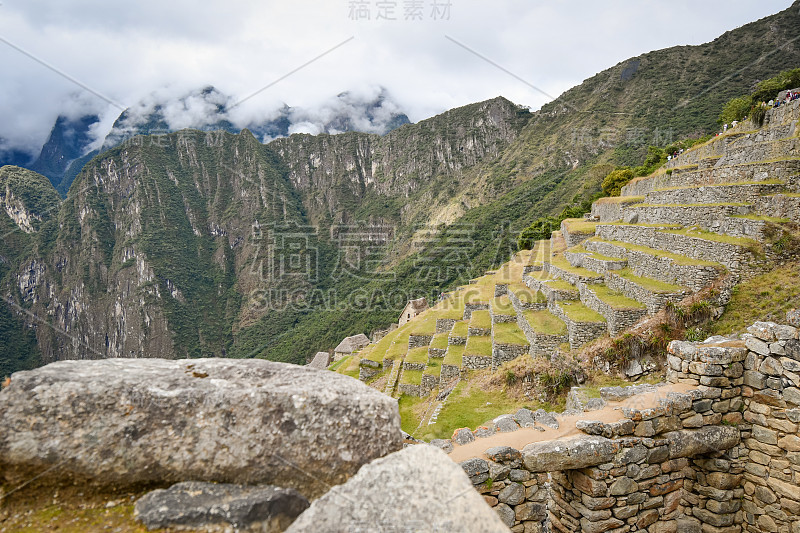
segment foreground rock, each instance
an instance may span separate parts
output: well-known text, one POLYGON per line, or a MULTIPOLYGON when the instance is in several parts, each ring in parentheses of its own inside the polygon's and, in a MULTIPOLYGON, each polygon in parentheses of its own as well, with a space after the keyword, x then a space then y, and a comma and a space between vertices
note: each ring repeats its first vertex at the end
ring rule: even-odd
POLYGON ((322 494, 331 485, 343 483, 365 463, 401 448, 400 420, 396 401, 350 378, 293 365, 257 360, 206 359, 202 360, 112 359, 95 361, 61 361, 36 370, 16 373, 0 395, 0 470, 9 481, 27 479, 57 465, 49 476, 75 478, 121 487, 140 483, 169 484, 188 480, 251 484, 268 484, 295 488, 311 499, 322 494))
POLYGON ((326 495, 312 503, 311 507, 298 518, 287 531, 296 533, 313 531, 322 533, 348 531, 473 531, 485 533, 508 531, 496 514, 475 490, 462 469, 448 458, 445 453, 431 446, 417 445, 375 461, 363 467, 356 476, 343 485, 335 487, 326 495), (434 495, 429 491, 435 487, 434 495))
POLYGON ((232 527, 241 532, 283 532, 309 505, 308 500, 295 490, 268 486, 250 486, 196 482, 183 482, 164 490, 150 492, 135 503, 134 517, 149 529, 165 528, 219 530, 232 527))

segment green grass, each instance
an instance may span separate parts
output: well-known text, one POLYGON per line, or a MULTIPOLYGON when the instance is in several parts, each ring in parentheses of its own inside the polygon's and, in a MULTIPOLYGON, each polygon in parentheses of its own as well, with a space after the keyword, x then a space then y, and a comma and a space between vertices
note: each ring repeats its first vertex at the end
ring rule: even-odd
POLYGON ((412 319, 409 331, 411 335, 420 336, 427 336, 434 335, 436 330, 436 316, 429 315, 423 318, 412 319))
POLYGON ((765 215, 750 214, 746 215, 733 215, 732 218, 744 219, 758 221, 769 222, 777 224, 783 224, 792 222, 787 218, 782 218, 769 216, 765 215))
POLYGON ((562 320, 546 310, 540 311, 525 311, 524 316, 533 329, 535 333, 545 335, 567 335, 567 326, 562 320))
POLYGON ((423 370, 413 370, 403 369, 399 382, 401 384, 420 385, 422 380, 423 370))
POLYGON ((790 309, 800 307, 800 265, 793 263, 775 269, 770 272, 757 276, 734 287, 731 299, 719 320, 712 322, 708 328, 708 334, 727 335, 733 333, 744 332, 754 321, 774 321, 780 323, 785 323, 785 312, 790 309))
POLYGON ((573 285, 566 281, 562 279, 553 279, 546 282, 547 286, 555 290, 567 292, 571 292, 576 294, 580 291, 573 285))
POLYGON ((347 363, 353 356, 345 356, 340 360, 332 364, 328 367, 328 369, 335 372, 341 367, 347 363))
POLYGON ((404 360, 404 362, 411 363, 419 363, 426 364, 428 360, 428 347, 421 347, 419 348, 415 348, 408 351, 404 360))
POLYGON ((601 300, 615 309, 646 309, 645 305, 617 291, 612 290, 603 284, 592 284, 587 287, 601 300))
POLYGON ((559 302, 558 304, 563 310, 567 317, 576 322, 595 323, 603 323, 607 320, 600 314, 579 302, 559 302))
POLYGON ((725 183, 688 186, 679 186, 660 188, 654 190, 654 192, 664 192, 680 190, 684 190, 715 187, 734 186, 761 185, 779 185, 784 183, 783 181, 776 179, 770 179, 772 180, 758 181, 745 181, 725 183))
POLYGON ((566 219, 562 222, 566 227, 569 234, 594 234, 597 223, 588 221, 581 219, 566 219))
POLYGON ((501 315, 516 316, 516 312, 510 299, 507 295, 503 295, 493 299, 490 304, 492 309, 492 313, 501 315))
POLYGON ((427 440, 438 438, 450 438, 455 430, 464 427, 474 429, 480 425, 502 414, 512 413, 523 407, 529 407, 535 409, 541 406, 529 401, 521 401, 510 398, 502 391, 492 390, 483 390, 478 386, 470 386, 468 382, 461 381, 456 387, 442 409, 438 416, 435 424, 426 427, 415 437, 427 440))
POLYGON ((441 366, 442 362, 438 359, 431 359, 428 363, 423 375, 429 375, 439 377, 441 373, 441 366))
POLYGON ((521 282, 516 282, 509 285, 508 290, 514 294, 521 304, 547 303, 547 298, 539 291, 534 291, 521 282))
POLYGON ((416 413, 419 411, 418 406, 428 399, 413 396, 403 395, 398 400, 398 405, 401 421, 401 428, 408 433, 411 434, 419 427, 421 421, 420 416, 416 413))
POLYGON ((347 356, 341 360, 336 368, 335 372, 357 379, 359 378, 360 358, 353 356, 347 356))
POLYGON ((465 350, 465 345, 450 345, 447 350, 446 355, 441 364, 456 366, 460 368, 462 365, 462 360, 465 350))
POLYGON ((633 204, 642 202, 646 198, 643 196, 620 196, 616 197, 604 197, 599 199, 595 201, 595 203, 602 204, 616 204, 631 203, 633 204))
POLYGON ((436 319, 452 319, 459 320, 463 315, 463 302, 457 301, 453 299, 451 305, 442 305, 450 302, 450 300, 446 300, 435 307, 432 313, 436 319), (439 307, 440 304, 443 307, 439 307))
POLYGON ((478 356, 491 357, 492 353, 492 340, 490 336, 475 336, 473 335, 468 338, 466 346, 465 345, 464 355, 471 356, 478 356))
POLYGON ((454 326, 449 335, 449 336, 454 337, 461 337, 466 338, 468 335, 468 330, 469 324, 465 321, 458 321, 454 326))
POLYGON ((516 323, 499 323, 494 326, 493 335, 495 343, 514 345, 529 345, 527 339, 516 323))
POLYGON ((649 278, 641 277, 634 274, 630 268, 626 268, 613 272, 621 277, 639 285, 651 292, 655 293, 664 294, 677 293, 686 290, 684 287, 649 278))
POLYGON ((492 321, 491 316, 488 310, 480 310, 476 311, 473 311, 471 317, 469 324, 469 327, 475 328, 486 329, 491 329, 492 325, 492 321))
POLYGON ((627 250, 639 252, 657 257, 669 259, 678 265, 691 266, 707 266, 714 267, 721 270, 725 270, 722 265, 708 261, 695 259, 665 251, 618 241, 603 241, 616 246, 621 247, 627 250))
POLYGON ((448 333, 442 333, 435 335, 429 347, 429 348, 434 349, 446 349, 448 345, 448 333))
POLYGON ((408 351, 408 339, 401 338, 396 340, 394 344, 386 351, 383 357, 385 359, 397 360, 401 359, 405 356, 408 351))
POLYGON ((762 250, 761 244, 752 239, 746 238, 734 237, 727 235, 719 234, 696 228, 685 228, 677 230, 660 230, 661 232, 687 236, 712 241, 740 246, 747 249, 754 250, 762 250))
POLYGON ((402 335, 407 333, 410 325, 407 323, 383 337, 382 339, 375 344, 370 359, 374 357, 379 358, 374 360, 382 360, 383 356, 390 348, 396 339, 402 335))
POLYGON ((574 267, 562 256, 554 256, 551 260, 552 265, 559 269, 577 276, 588 278, 597 278, 602 276, 597 273, 581 267, 574 267))

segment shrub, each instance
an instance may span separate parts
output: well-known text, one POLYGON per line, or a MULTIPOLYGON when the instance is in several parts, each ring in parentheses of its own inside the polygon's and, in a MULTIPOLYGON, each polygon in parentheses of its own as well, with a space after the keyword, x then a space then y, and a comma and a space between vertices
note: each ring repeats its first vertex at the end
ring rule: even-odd
POLYGON ((609 196, 620 196, 621 192, 621 188, 632 180, 634 176, 633 171, 628 167, 623 167, 608 174, 602 184, 602 189, 605 194, 609 196))

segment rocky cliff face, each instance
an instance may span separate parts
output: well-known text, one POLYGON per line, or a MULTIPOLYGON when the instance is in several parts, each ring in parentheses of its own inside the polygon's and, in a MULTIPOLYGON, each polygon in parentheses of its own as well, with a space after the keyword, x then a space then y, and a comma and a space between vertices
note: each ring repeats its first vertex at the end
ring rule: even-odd
MULTIPOLYGON (((469 171, 480 163, 498 156, 517 137, 531 114, 503 98, 496 99, 455 109, 418 124, 404 126, 383 137, 355 133, 333 136, 318 136, 298 135, 274 141, 271 145, 287 163, 292 184, 303 194, 303 202, 312 220, 341 217, 341 212, 371 199, 397 197, 405 200, 432 192, 444 185, 446 191, 453 185, 463 185, 469 171)), ((402 222, 409 222, 409 216, 406 210, 402 222)), ((434 207, 429 196, 427 209, 434 207)))

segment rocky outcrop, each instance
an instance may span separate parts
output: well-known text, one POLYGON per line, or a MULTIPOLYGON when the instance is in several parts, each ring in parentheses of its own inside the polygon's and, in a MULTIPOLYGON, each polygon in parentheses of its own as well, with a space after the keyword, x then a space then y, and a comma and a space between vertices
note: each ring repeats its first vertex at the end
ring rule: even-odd
POLYGON ((356 476, 312 503, 311 507, 298 518, 287 531, 296 533, 312 531, 322 533, 348 531, 393 531, 398 530, 503 532, 508 530, 480 496, 474 490, 464 471, 441 451, 431 446, 417 445, 375 461, 363 467, 356 476), (435 496, 429 493, 426 488, 435 488, 435 496))
POLYGON ((200 529, 204 531, 223 530, 232 527, 238 532, 283 532, 309 505, 308 500, 295 490, 268 486, 250 486, 193 482, 183 482, 164 490, 157 490, 149 493, 137 501, 134 510, 134 517, 149 529, 169 528, 182 529, 200 529))
POLYGON ((9 386, 0 392, 0 428, 0 470, 8 480, 26 478, 46 472, 53 477, 85 479, 104 485, 127 486, 143 483, 166 484, 189 480, 252 484, 270 484, 297 489, 309 498, 320 496, 332 485, 344 482, 366 462, 401 448, 399 415, 396 401, 350 378, 291 365, 257 360, 119 360, 65 361, 13 375, 9 386))

